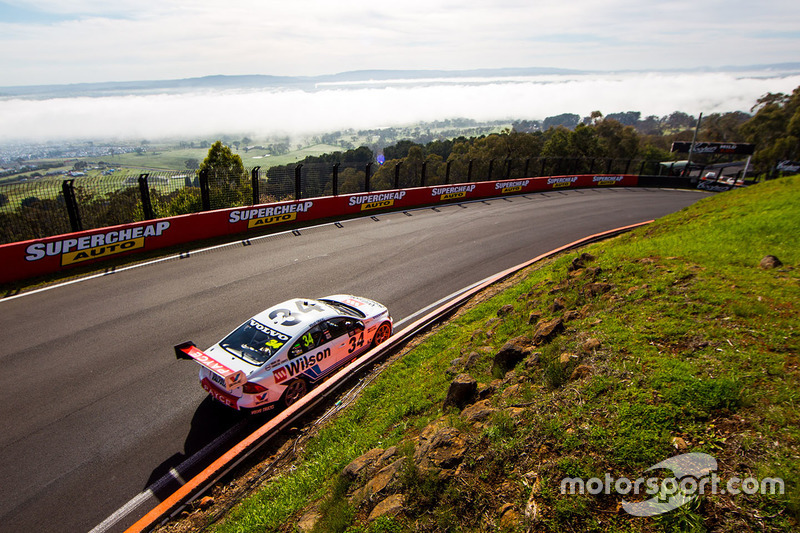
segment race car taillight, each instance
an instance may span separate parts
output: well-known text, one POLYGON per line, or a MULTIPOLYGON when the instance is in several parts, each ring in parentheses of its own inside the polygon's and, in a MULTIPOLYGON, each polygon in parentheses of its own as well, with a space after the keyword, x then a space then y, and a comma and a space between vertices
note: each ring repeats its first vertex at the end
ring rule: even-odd
POLYGON ((242 388, 243 392, 247 394, 255 394, 267 391, 267 389, 261 385, 256 383, 250 382, 246 382, 242 388))

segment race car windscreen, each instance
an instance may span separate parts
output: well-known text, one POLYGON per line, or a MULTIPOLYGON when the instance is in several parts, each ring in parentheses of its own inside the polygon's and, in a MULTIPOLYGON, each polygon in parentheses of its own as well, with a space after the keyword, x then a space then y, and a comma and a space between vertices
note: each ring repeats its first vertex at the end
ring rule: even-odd
POLYGON ((260 365, 266 362, 277 353, 290 338, 289 336, 274 330, 254 320, 250 319, 220 342, 220 346, 234 355, 248 362, 260 365))

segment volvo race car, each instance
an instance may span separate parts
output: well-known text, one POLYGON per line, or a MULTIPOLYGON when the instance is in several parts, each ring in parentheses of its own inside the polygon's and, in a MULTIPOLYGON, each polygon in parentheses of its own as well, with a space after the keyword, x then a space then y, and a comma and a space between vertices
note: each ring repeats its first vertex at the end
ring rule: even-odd
POLYGON ((199 376, 201 386, 216 400, 234 409, 256 414, 291 405, 305 395, 309 388, 345 365, 370 348, 383 342, 391 336, 393 323, 386 307, 366 298, 349 295, 336 295, 318 299, 293 299, 274 306, 252 317, 206 351, 201 351, 191 341, 174 346, 178 359, 193 359, 201 365, 199 376))

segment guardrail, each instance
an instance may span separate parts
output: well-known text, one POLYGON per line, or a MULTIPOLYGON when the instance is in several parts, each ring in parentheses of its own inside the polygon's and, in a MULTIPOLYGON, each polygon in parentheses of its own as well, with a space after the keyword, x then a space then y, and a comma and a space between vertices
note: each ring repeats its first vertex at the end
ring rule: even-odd
POLYGON ((47 237, 60 234, 212 210, 327 196, 428 186, 560 175, 605 174, 676 175, 684 170, 651 160, 631 159, 549 157, 475 158, 450 156, 446 161, 435 155, 422 160, 409 157, 380 164, 362 160, 351 161, 346 159, 335 163, 310 162, 263 168, 257 166, 240 172, 216 171, 146 171, 106 168, 101 175, 84 175, 80 172, 20 178, 16 181, 4 180, 0 185, 0 244, 47 237))
POLYGON ((66 270, 132 254, 161 249, 197 241, 235 235, 247 238, 248 233, 254 235, 286 225, 329 219, 372 214, 388 210, 399 210, 430 205, 437 205, 500 196, 576 188, 625 186, 690 187, 688 178, 604 174, 600 175, 570 175, 430 186, 312 198, 217 210, 107 227, 8 244, 0 245, 0 284, 8 284, 25 279, 59 273, 66 270))
POLYGON ((199 497, 219 480, 269 441, 275 435, 312 410, 332 394, 349 383, 369 366, 400 348, 414 336, 447 318, 470 299, 484 289, 542 260, 571 249, 620 234, 653 222, 651 220, 588 236, 540 255, 526 262, 498 273, 461 292, 451 300, 430 312, 395 334, 382 344, 372 349, 311 391, 297 402, 277 415, 233 447, 196 476, 188 481, 129 528, 125 533, 137 533, 150 530, 180 513, 184 507, 199 497))

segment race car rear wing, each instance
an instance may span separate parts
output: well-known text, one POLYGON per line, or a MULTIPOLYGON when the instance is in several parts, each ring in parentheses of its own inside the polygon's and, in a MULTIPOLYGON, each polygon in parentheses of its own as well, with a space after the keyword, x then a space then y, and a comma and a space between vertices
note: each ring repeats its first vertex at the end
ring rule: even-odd
POLYGON ((245 383, 246 377, 243 371, 234 371, 223 364, 217 361, 197 348, 193 342, 189 341, 174 346, 176 357, 179 359, 193 359, 200 364, 224 379, 225 385, 228 389, 232 389, 245 383))

